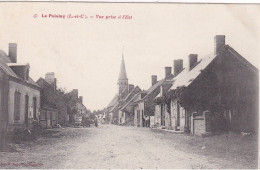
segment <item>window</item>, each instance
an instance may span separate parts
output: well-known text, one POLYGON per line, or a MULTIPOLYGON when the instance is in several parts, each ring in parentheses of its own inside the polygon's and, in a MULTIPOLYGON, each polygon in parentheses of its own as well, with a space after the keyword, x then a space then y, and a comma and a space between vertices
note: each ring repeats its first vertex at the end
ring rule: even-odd
POLYGON ((21 97, 21 93, 17 91, 15 91, 14 96, 14 121, 16 121, 20 120, 20 103, 21 99, 20 101, 21 97))
POLYGON ((37 106, 37 99, 35 96, 33 99, 33 119, 36 120, 36 116, 37 106))
POLYGON ((29 96, 27 95, 25 95, 25 124, 27 128, 29 124, 29 115, 28 117, 29 111, 29 96))

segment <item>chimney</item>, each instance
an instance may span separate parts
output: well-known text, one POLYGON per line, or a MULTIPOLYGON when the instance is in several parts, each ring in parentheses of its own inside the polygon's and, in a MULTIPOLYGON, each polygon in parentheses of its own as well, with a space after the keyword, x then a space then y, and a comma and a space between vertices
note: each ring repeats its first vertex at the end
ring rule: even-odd
POLYGON ((71 93, 73 99, 78 99, 78 89, 73 89, 71 93))
POLYGON ((189 57, 189 70, 193 70, 192 69, 197 63, 197 59, 198 55, 196 54, 190 54, 189 57))
POLYGON ((225 45, 225 35, 216 35, 214 39, 215 46, 214 53, 216 55, 218 55, 220 51, 225 45))
POLYGON ((46 72, 45 79, 49 84, 51 84, 55 83, 55 73, 53 72, 48 72, 47 74, 46 72))
POLYGON ((57 88, 57 79, 55 77, 54 82, 54 84, 53 84, 55 92, 57 88))
POLYGON ((82 105, 83 103, 83 96, 79 96, 79 100, 82 105))
POLYGON ((165 78, 169 77, 171 74, 172 67, 165 67, 165 78))
POLYGON ((183 60, 181 59, 177 59, 179 60, 174 60, 174 76, 176 76, 183 68, 183 60))
POLYGON ((157 76, 156 75, 152 75, 151 77, 152 81, 152 86, 157 83, 157 76))
POLYGON ((17 63, 17 44, 15 43, 9 43, 9 57, 12 63, 17 63))
POLYGON ((130 92, 134 89, 134 85, 133 84, 129 84, 129 92, 130 92))

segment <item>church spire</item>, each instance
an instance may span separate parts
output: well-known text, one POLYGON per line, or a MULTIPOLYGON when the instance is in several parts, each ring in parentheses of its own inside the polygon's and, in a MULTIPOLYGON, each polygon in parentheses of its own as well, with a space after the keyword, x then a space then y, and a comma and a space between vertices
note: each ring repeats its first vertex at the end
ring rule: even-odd
POLYGON ((122 58, 121 63, 120 72, 118 80, 127 80, 127 76, 125 66, 124 57, 122 52, 122 58))
POLYGON ((127 89, 128 92, 128 80, 126 72, 124 58, 123 54, 122 52, 122 57, 120 71, 118 81, 119 91, 119 95, 121 95, 124 90, 127 89))

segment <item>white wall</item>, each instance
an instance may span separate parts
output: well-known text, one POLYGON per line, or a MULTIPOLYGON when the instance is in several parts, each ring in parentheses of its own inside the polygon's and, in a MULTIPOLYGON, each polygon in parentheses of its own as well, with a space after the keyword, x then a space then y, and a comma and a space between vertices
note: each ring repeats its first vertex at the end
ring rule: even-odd
POLYGON ((29 105, 28 103, 29 109, 29 113, 28 118, 30 119, 28 120, 33 119, 33 98, 36 97, 37 99, 37 112, 36 117, 38 118, 40 114, 39 110, 40 108, 40 91, 29 87, 15 82, 10 80, 9 83, 9 94, 8 107, 9 119, 9 123, 12 124, 14 123, 14 95, 16 90, 20 92, 21 93, 20 112, 20 121, 19 119, 18 123, 24 123, 25 115, 25 96, 28 95, 29 97, 29 105))

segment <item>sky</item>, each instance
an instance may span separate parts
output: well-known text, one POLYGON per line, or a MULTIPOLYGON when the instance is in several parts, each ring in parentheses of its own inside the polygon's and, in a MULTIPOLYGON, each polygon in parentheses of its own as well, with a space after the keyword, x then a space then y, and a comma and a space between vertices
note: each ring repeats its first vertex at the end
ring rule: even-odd
POLYGON ((54 2, 50 3, 44 2, 0 2, 0 48, 8 53, 8 42, 17 43, 18 57, 18 63, 30 63, 30 75, 36 82, 39 77, 44 77, 47 72, 55 72, 59 87, 66 88, 68 92, 73 89, 79 89, 79 95, 83 97, 83 103, 90 110, 104 109, 118 91, 117 82, 123 52, 129 84, 137 85, 142 89, 148 89, 151 85, 151 75, 158 75, 158 80, 164 78, 164 67, 173 67, 173 59, 183 59, 186 67, 189 53, 198 54, 198 59, 214 51, 214 35, 226 35, 226 43, 233 48, 256 67, 259 68, 260 41, 260 6, 251 4, 246 5, 216 4, 209 4, 137 3, 104 3, 54 2), (68 19, 68 14, 87 16, 87 19, 78 18, 68 19), (97 19, 95 15, 104 16, 115 16, 115 19, 97 19), (65 15, 65 19, 48 17, 53 15, 65 15), (127 15, 132 19, 117 19, 121 15, 127 15))

